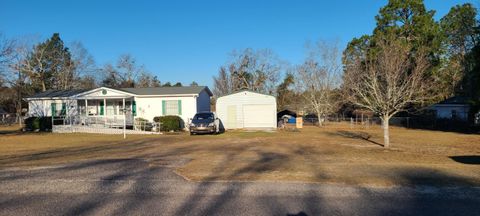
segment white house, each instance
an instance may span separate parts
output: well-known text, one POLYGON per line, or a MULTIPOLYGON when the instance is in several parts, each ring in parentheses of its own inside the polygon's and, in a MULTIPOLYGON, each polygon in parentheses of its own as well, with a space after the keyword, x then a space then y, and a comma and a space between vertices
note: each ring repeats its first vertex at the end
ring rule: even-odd
POLYGON ((73 90, 47 91, 25 98, 29 105, 28 116, 73 116, 101 123, 101 122, 110 123, 119 121, 123 122, 124 116, 127 116, 127 124, 131 125, 134 118, 144 118, 151 122, 155 116, 175 115, 180 116, 186 124, 197 112, 210 111, 210 99, 212 93, 207 86, 195 86, 193 87, 166 87, 144 88, 122 88, 116 89, 103 87, 87 90, 73 90), (128 114, 124 115, 124 107, 128 114))
POLYGON ((433 105, 429 107, 429 109, 434 111, 437 119, 450 119, 455 120, 468 121, 468 115, 470 111, 470 104, 468 103, 468 99, 469 98, 456 96, 457 97, 452 97, 433 105))
POLYGON ((243 128, 250 129, 274 129, 277 127, 276 114, 276 98, 272 96, 248 91, 239 92, 217 98, 216 107, 216 112, 225 129, 239 129, 243 128))

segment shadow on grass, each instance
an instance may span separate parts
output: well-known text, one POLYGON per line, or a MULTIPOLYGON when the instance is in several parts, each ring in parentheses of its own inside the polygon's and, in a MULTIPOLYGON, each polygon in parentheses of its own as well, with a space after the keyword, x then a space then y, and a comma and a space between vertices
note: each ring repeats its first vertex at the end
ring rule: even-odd
POLYGON ((369 134, 365 132, 358 132, 339 130, 341 131, 333 132, 326 132, 331 135, 335 135, 347 138, 358 139, 366 141, 379 146, 383 147, 384 145, 370 139, 371 138, 370 134, 369 134))
POLYGON ((451 156, 450 158, 455 161, 459 163, 465 164, 476 165, 480 165, 480 155, 465 155, 463 156, 451 156))
MULTIPOLYGON (((209 150, 225 153, 223 159, 214 167, 212 173, 204 181, 196 183, 169 176, 173 172, 166 168, 152 166, 141 159, 120 159, 98 160, 72 164, 59 168, 41 170, 25 174, 16 174, 9 176, 8 180, 29 179, 40 176, 55 176, 74 179, 78 176, 89 175, 94 179, 88 183, 94 184, 94 190, 73 202, 63 206, 66 215, 93 214, 116 203, 116 208, 113 214, 154 214, 164 209, 173 209, 173 215, 227 215, 228 211, 235 212, 234 209, 239 209, 238 214, 242 214, 242 210, 260 209, 259 215, 418 215, 475 215, 478 210, 478 200, 467 198, 452 198, 444 194, 433 197, 431 192, 408 190, 385 195, 372 193, 370 190, 359 187, 353 197, 344 196, 340 191, 340 197, 326 197, 316 189, 323 185, 311 184, 299 184, 295 186, 307 188, 302 192, 274 196, 266 189, 263 195, 243 197, 241 195, 252 183, 240 182, 221 183, 220 180, 233 179, 248 175, 252 181, 258 180, 258 175, 276 170, 291 162, 293 156, 301 156, 313 160, 321 154, 321 150, 312 147, 290 146, 292 154, 282 154, 272 150, 252 149, 250 145, 235 145, 237 146, 209 150), (158 184, 174 185, 176 183, 190 185, 193 191, 184 197, 181 191, 177 194, 160 193, 155 189, 158 184), (237 162, 243 153, 253 151, 258 157, 238 170, 229 170, 237 162), (120 200, 118 190, 128 186, 120 200), (121 184, 131 179, 132 185, 121 184), (166 176, 166 181, 162 182, 159 176, 166 176), (241 206, 246 203, 253 206, 241 206), (172 201, 172 197, 180 199, 172 201)), ((392 169, 388 175, 395 178, 405 186, 414 187, 420 186, 439 187, 461 186, 463 187, 478 186, 478 181, 432 169, 392 169)), ((179 156, 207 150, 207 148, 200 145, 181 146, 156 154, 137 156, 138 158, 149 157, 159 160, 164 157, 179 156)), ((48 201, 49 197, 40 199, 27 201, 23 198, 6 199, 0 202, 0 209, 15 206, 28 208, 39 201, 46 210, 50 204, 55 207, 58 203, 48 201)), ((68 150, 64 154, 88 154, 92 152, 109 150, 119 147, 107 145, 99 148, 85 148, 68 150)), ((52 152, 44 152, 38 156, 32 158, 25 156, 10 159, 9 164, 21 160, 33 160, 61 156, 57 150, 52 152)), ((310 170, 318 179, 329 178, 321 168, 325 167, 312 164, 310 170)), ((147 141, 125 144, 126 151, 137 150, 149 146, 147 141)), ((277 183, 265 183, 269 185, 277 183)))
MULTIPOLYGON (((62 205, 61 209, 57 213, 68 215, 91 214, 98 214, 115 203, 112 215, 123 214, 154 214, 159 213, 166 209, 173 209, 174 215, 227 215, 232 213, 241 214, 246 210, 258 209, 257 215, 285 215, 289 216, 328 215, 476 215, 478 211, 478 198, 473 191, 469 196, 465 196, 461 190, 453 194, 448 190, 444 193, 441 186, 459 185, 464 186, 475 185, 475 183, 465 178, 454 176, 432 169, 405 169, 395 171, 394 175, 408 185, 415 187, 428 186, 426 190, 422 189, 395 190, 395 192, 385 194, 374 192, 367 188, 359 187, 353 197, 349 197, 347 193, 339 193, 340 197, 325 196, 317 189, 323 185, 311 184, 298 184, 298 187, 305 187, 304 192, 281 195, 271 193, 266 189, 263 195, 242 197, 240 194, 253 183, 243 182, 220 183, 215 181, 220 178, 213 175, 203 182, 197 183, 187 182, 179 178, 168 177, 166 182, 159 181, 160 176, 168 176, 172 174, 170 170, 159 167, 151 167, 142 160, 130 159, 118 159, 116 160, 101 160, 86 162, 60 168, 36 171, 29 176, 20 177, 12 180, 27 179, 45 175, 56 176, 60 179, 70 175, 76 175, 95 174, 96 179, 91 179, 87 184, 94 184, 94 189, 88 193, 83 193, 80 198, 75 194, 66 195, 70 201, 48 201, 60 195, 36 195, 30 199, 30 194, 16 197, 0 198, 0 209, 17 209, 34 208, 41 203, 42 209, 32 209, 37 213, 62 205), (177 194, 159 193, 157 184, 173 185, 173 182, 192 186, 193 193, 182 197, 182 191, 177 194), (127 185, 129 186, 121 196, 117 191, 127 185), (130 186, 124 182, 134 182, 130 186), (431 185, 439 187, 432 190, 431 185), (183 199, 171 199, 179 196, 183 199)), ((268 152, 258 151, 260 158, 234 173, 230 176, 241 175, 246 172, 255 173, 265 172, 264 166, 273 169, 282 165, 282 161, 288 160, 288 156, 281 156, 268 152)), ((224 163, 220 163, 215 169, 221 171, 229 167, 237 155, 233 153, 224 159, 224 163)))

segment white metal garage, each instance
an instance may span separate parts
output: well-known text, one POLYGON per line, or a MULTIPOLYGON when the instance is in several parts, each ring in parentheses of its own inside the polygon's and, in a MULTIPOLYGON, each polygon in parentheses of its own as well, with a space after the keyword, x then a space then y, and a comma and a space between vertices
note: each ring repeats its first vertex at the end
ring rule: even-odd
POLYGON ((218 98, 216 104, 216 112, 222 123, 225 129, 238 129, 242 128, 255 129, 275 129, 277 124, 276 121, 276 100, 273 96, 247 91, 243 91, 228 95, 218 98))

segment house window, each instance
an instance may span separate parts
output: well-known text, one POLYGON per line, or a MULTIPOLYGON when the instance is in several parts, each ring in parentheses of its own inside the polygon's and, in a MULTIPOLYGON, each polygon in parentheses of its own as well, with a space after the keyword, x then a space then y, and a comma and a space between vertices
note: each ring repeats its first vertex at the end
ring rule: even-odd
POLYGON ((165 100, 167 101, 163 101, 163 114, 166 115, 181 115, 181 101, 179 100, 165 100))
POLYGON ((457 119, 458 115, 457 117, 457 110, 451 110, 451 119, 457 119))
POLYGON ((51 103, 52 116, 57 117, 62 116, 66 116, 66 103, 51 103))

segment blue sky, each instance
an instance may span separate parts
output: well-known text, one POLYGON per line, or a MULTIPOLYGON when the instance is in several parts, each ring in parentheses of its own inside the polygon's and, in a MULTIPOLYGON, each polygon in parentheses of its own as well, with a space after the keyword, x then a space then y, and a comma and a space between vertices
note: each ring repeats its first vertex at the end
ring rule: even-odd
MULTIPOLYGON (((315 41, 319 39, 338 40, 343 48, 354 37, 371 33, 375 25, 374 17, 387 0, 361 0, 328 1, 324 0, 272 1, 251 0, 235 1, 148 1, 144 0, 130 1, 97 1, 93 0, 71 1, 37 1, 3 0, 0 4, 0 31, 7 37, 36 36, 40 41, 50 37, 52 33, 59 32, 61 37, 67 44, 74 41, 80 41, 94 57, 97 64, 114 63, 119 55, 129 53, 162 81, 180 82, 187 84, 197 80, 198 84, 212 86, 212 76, 216 75, 219 67, 227 61, 232 50, 248 48, 270 48, 282 59, 292 64, 298 63, 305 57, 305 45, 307 41, 315 41)), ((425 0, 428 9, 436 10, 436 20, 445 15, 453 5, 472 2, 478 7, 478 1, 450 0, 425 0)))

